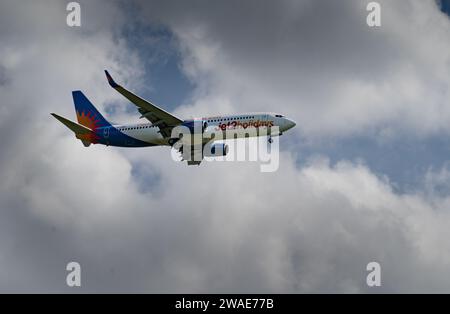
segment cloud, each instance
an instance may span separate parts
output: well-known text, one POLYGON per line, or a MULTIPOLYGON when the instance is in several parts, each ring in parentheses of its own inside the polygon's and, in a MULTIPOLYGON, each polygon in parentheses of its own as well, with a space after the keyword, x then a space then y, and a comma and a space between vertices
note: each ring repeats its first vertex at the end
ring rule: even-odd
POLYGON ((347 136, 358 134, 382 135, 385 128, 394 127, 396 133, 412 132, 422 137, 441 132, 448 133, 447 123, 448 117, 449 75, 448 65, 450 61, 448 34, 450 25, 447 16, 440 12, 435 0, 398 2, 380 1, 382 9, 382 28, 372 29, 366 25, 366 1, 285 1, 257 3, 248 0, 245 4, 239 3, 239 10, 235 10, 236 3, 208 3, 200 1, 192 3, 142 4, 143 9, 150 18, 157 18, 170 25, 180 40, 180 45, 185 53, 183 63, 185 72, 201 86, 200 101, 208 100, 198 110, 208 110, 208 103, 216 104, 222 109, 235 110, 243 107, 250 110, 271 110, 275 106, 282 106, 284 111, 298 121, 299 131, 308 136, 332 137, 336 135, 347 136), (230 100, 231 106, 220 106, 224 99, 230 100))
MULTIPOLYGON (((206 163, 196 168, 173 162, 167 148, 131 150, 97 146, 86 149, 48 114, 51 110, 73 118, 71 89, 82 89, 103 112, 114 102, 111 119, 136 119, 124 109, 126 103, 108 87, 101 70, 110 68, 131 88, 142 86, 140 65, 144 62, 122 33, 132 8, 120 2, 81 2, 83 27, 79 30, 65 27, 65 7, 59 3, 47 7, 43 2, 19 3, 13 1, 0 3, 0 78, 5 73, 7 84, 0 85, 2 104, 0 111, 0 173, 0 290, 4 292, 216 292, 227 293, 250 292, 373 292, 365 285, 367 263, 375 260, 382 264, 382 286, 376 292, 449 292, 450 282, 445 275, 450 263, 448 238, 449 198, 446 192, 447 168, 430 169, 421 190, 398 194, 389 179, 361 162, 331 162, 325 157, 308 158, 307 163, 298 166, 294 149, 282 150, 279 172, 262 174, 258 163, 206 163), (65 286, 66 263, 75 260, 82 266, 82 289, 74 290, 65 286)), ((232 1, 217 3, 135 3, 141 9, 135 18, 163 24, 177 36, 182 68, 196 87, 191 104, 177 108, 179 114, 217 111, 278 110, 295 117, 303 134, 332 138, 391 127, 391 136, 402 136, 401 128, 422 135, 446 129, 444 100, 447 93, 448 70, 441 65, 448 63, 448 21, 432 2, 412 1, 397 4, 383 1, 383 28, 375 31, 365 28, 365 6, 359 2, 307 1, 240 3, 240 11, 232 1)), ((283 136, 281 146, 290 144, 283 136)))

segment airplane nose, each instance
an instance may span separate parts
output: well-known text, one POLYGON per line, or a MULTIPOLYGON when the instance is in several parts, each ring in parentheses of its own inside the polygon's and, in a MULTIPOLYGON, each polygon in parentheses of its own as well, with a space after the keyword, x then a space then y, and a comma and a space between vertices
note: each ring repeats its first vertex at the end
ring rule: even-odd
POLYGON ((287 124, 286 122, 287 129, 290 129, 296 126, 296 123, 293 121, 289 119, 286 119, 287 124))

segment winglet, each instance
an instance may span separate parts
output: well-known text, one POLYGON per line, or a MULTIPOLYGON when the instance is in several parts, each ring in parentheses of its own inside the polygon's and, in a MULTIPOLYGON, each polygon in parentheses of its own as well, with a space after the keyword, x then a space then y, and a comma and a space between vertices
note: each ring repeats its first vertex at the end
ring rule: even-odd
POLYGON ((105 73, 108 81, 111 87, 116 88, 120 86, 116 83, 108 72, 109 71, 105 70, 105 73))

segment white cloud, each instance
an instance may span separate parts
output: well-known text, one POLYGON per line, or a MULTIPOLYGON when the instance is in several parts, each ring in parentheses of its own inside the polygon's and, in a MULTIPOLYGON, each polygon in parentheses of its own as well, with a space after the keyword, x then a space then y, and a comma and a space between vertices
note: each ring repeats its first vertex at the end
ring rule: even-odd
POLYGON ((360 134, 376 135, 389 125, 394 127, 397 133, 411 132, 421 137, 442 132, 448 133, 448 111, 450 46, 448 39, 450 24, 448 17, 439 11, 434 0, 401 2, 381 1, 382 13, 382 28, 372 29, 365 24, 367 14, 365 1, 305 1, 300 3, 291 1, 239 4, 239 10, 230 11, 231 3, 193 5, 188 4, 168 5, 143 5, 149 15, 169 24, 178 36, 184 53, 183 69, 200 87, 199 103, 203 103, 206 94, 208 101, 197 110, 211 110, 211 104, 223 109, 220 103, 225 99, 232 103, 230 110, 244 109, 253 110, 280 108, 299 122, 298 129, 308 136, 321 136, 330 137, 360 134))

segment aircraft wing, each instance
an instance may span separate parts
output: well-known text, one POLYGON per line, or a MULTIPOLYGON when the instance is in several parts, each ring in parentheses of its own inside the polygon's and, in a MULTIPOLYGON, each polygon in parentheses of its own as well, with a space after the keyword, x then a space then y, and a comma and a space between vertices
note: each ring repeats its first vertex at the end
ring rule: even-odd
POLYGON ((170 138, 173 127, 180 125, 183 121, 175 116, 169 113, 148 101, 143 99, 126 89, 116 83, 112 78, 109 73, 105 69, 105 73, 109 83, 112 87, 138 107, 138 111, 154 125, 155 125, 159 128, 160 132, 165 138, 170 138))

